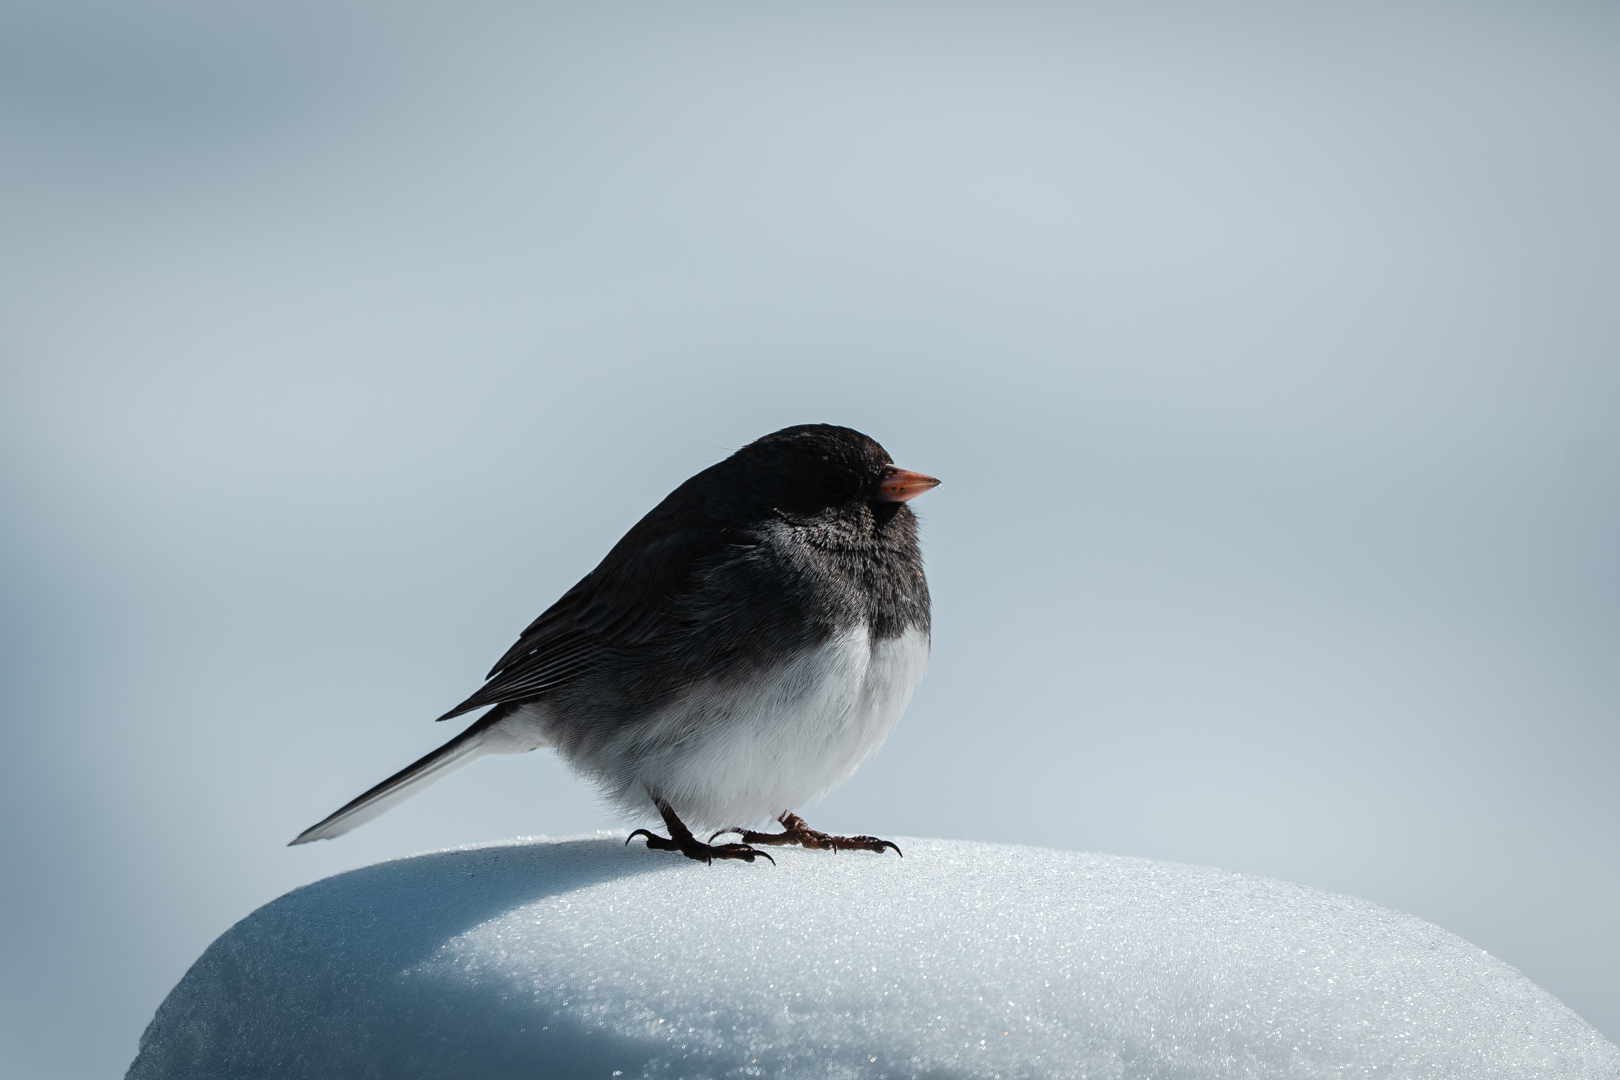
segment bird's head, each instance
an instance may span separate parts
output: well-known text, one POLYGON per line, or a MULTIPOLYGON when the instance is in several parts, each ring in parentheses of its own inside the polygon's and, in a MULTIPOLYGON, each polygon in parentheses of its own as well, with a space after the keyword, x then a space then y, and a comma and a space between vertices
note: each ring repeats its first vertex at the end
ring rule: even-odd
POLYGON ((900 505, 941 483, 938 479, 897 467, 880 443, 857 431, 836 425, 814 424, 788 427, 761 438, 739 450, 733 458, 755 495, 776 509, 798 517, 815 517, 868 507, 880 520, 890 517, 900 505))

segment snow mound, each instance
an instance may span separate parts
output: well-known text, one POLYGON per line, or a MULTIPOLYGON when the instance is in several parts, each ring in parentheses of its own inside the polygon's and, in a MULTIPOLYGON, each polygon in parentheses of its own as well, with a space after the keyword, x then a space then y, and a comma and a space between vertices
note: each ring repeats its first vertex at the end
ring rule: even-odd
POLYGON ((1620 1050, 1545 991, 1467 942, 1416 918, 1296 885, 1204 868, 1084 853, 934 840, 900 840, 906 857, 782 850, 770 863, 702 865, 606 836, 439 852, 360 869, 297 890, 256 911, 214 942, 162 1004, 143 1038, 129 1077, 809 1077, 1620 1077, 1620 1050))

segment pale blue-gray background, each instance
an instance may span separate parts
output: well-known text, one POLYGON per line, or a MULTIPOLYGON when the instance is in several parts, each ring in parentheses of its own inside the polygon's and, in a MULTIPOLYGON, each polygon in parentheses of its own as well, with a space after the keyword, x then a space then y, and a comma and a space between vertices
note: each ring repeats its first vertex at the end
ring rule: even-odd
POLYGON ((547 753, 481 763, 340 842, 288 850, 289 837, 449 734, 430 719, 469 691, 515 634, 674 484, 755 436, 795 421, 850 423, 946 484, 920 501, 937 610, 933 670, 885 751, 811 816, 822 827, 1077 847, 1228 867, 1350 893, 1431 919, 1522 968, 1610 1035, 1620 1029, 1620 167, 1620 12, 1601 3, 925 5, 707 3, 93 6, 55 1, 0 10, 0 704, 4 707, 1 1070, 30 1079, 116 1075, 161 997, 214 935, 280 892, 346 867, 436 846, 615 824, 547 753))

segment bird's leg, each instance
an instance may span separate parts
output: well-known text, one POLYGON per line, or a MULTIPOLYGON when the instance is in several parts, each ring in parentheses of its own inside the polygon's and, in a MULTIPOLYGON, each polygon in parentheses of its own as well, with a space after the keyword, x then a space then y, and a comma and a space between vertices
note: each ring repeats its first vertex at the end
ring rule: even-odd
POLYGON ((745 845, 762 844, 776 846, 795 844, 808 848, 826 850, 861 850, 880 852, 888 848, 903 856, 897 845, 890 841, 870 836, 835 836, 811 829, 801 817, 791 812, 785 812, 777 819, 785 831, 775 834, 762 833, 740 828, 722 830, 710 837, 711 842, 715 837, 727 832, 739 834, 745 845))
POLYGON ((745 842, 716 845, 707 844, 697 840, 668 804, 654 796, 653 802, 660 812, 670 836, 669 840, 643 829, 634 830, 627 839, 626 843, 638 836, 645 836, 648 849, 678 851, 690 859, 708 864, 717 859, 736 859, 752 863, 756 857, 763 857, 774 864, 774 860, 766 853, 757 851, 745 842))

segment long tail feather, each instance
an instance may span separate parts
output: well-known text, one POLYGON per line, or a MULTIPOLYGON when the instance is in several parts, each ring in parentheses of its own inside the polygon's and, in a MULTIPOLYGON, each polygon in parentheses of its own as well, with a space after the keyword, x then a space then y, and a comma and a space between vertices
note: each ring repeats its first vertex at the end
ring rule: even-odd
POLYGON ((337 837, 379 816, 433 782, 487 754, 503 752, 499 739, 490 740, 492 724, 503 710, 495 710, 443 745, 357 797, 323 820, 298 835, 288 846, 337 837))

